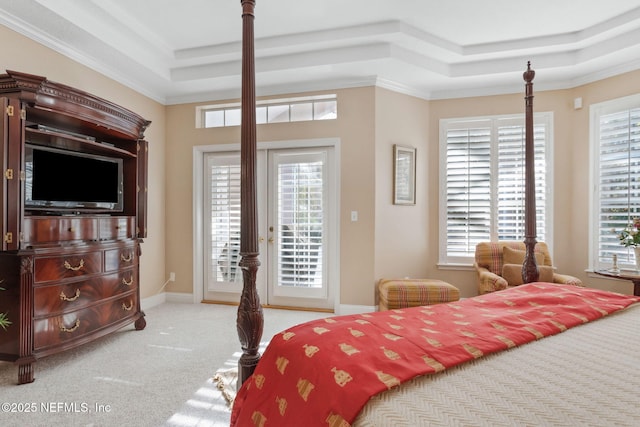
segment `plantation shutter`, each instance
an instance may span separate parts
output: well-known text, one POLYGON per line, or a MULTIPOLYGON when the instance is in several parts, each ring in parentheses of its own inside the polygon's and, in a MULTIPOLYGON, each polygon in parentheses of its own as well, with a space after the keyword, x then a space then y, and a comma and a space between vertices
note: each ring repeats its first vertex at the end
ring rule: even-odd
POLYGON ((448 256, 466 256, 474 252, 476 243, 490 239, 491 225, 491 205, 489 196, 491 191, 491 128, 482 126, 448 130, 446 136, 446 176, 447 184, 446 207, 447 251, 448 256))
MULTIPOLYGON (((497 174, 498 214, 497 223, 499 240, 524 240, 525 229, 525 127, 519 120, 520 124, 500 124, 497 131, 498 145, 498 165, 497 174)), ((545 149, 545 125, 534 125, 534 159, 536 203, 536 240, 545 242, 545 210, 546 172, 545 149)))
MULTIPOLYGON (((443 121, 446 155, 444 161, 446 188, 446 216, 445 254, 441 259, 445 262, 467 262, 475 253, 475 247, 480 241, 503 240, 523 240, 525 229, 525 185, 524 181, 525 151, 525 131, 524 118, 519 116, 481 119, 443 121)), ((546 156, 546 148, 550 125, 549 114, 537 118, 534 127, 534 135, 537 241, 546 241, 547 235, 546 213, 548 209, 546 198, 546 189, 549 184, 546 156)))
POLYGON ((617 234, 632 222, 633 217, 640 216, 640 108, 627 110, 601 115, 599 121, 599 167, 598 190, 599 195, 598 236, 598 258, 600 262, 610 262, 613 254, 618 255, 618 261, 622 264, 635 264, 635 259, 633 251, 621 245, 617 234))
POLYGON ((277 280, 278 286, 287 287, 322 287, 322 270, 319 266, 322 255, 324 195, 323 176, 324 163, 320 161, 313 161, 307 162, 299 159, 292 162, 283 162, 278 164, 277 170, 278 238, 278 251, 277 280))
POLYGON ((210 246, 208 250, 208 282, 221 282, 242 283, 242 274, 238 264, 240 260, 240 167, 239 156, 207 156, 207 161, 209 177, 207 188, 209 198, 208 215, 210 219, 210 246))

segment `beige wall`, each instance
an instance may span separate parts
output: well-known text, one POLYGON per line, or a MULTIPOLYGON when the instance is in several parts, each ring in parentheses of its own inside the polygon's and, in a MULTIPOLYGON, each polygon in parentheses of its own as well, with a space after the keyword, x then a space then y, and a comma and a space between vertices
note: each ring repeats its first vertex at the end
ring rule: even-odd
MULTIPOLYGON (((569 105, 573 105, 574 97, 581 97, 584 107, 574 112, 573 135, 573 146, 569 155, 574 166, 570 184, 565 189, 571 196, 573 207, 573 217, 566 222, 566 230, 563 238, 567 242, 566 249, 571 258, 571 267, 576 270, 584 270, 588 264, 588 219, 590 190, 588 185, 588 170, 590 166, 589 151, 589 106, 598 103, 622 97, 640 93, 640 71, 634 71, 594 83, 578 87, 570 91, 569 105)), ((592 274, 588 276, 583 272, 581 277, 589 286, 631 294, 634 289, 629 282, 602 279, 592 274)))
MULTIPOLYGON (((552 255, 559 272, 577 276, 588 286, 632 294, 631 282, 602 279, 586 271, 589 266, 589 214, 590 210, 589 169, 590 165, 589 138, 589 109, 590 105, 640 92, 640 70, 568 90, 548 91, 535 91, 535 83, 544 78, 544 73, 538 73, 534 81, 534 112, 550 111, 554 112, 554 159, 553 172, 554 176, 553 211, 554 229, 552 255), (583 108, 576 110, 573 106, 575 97, 582 97, 583 108)), ((430 102, 430 141, 438 141, 438 121, 443 118, 524 113, 524 81, 522 94, 435 101, 430 102)), ((464 296, 476 295, 475 272, 471 269, 449 270, 430 268, 427 274, 451 282, 460 288, 464 296)), ((430 194, 438 194, 438 171, 437 156, 433 150, 429 165, 430 194)), ((437 240, 438 223, 434 220, 429 223, 429 236, 437 240)), ((429 206, 431 218, 437 218, 438 205, 429 206)), ((437 245, 429 247, 429 258, 437 257, 437 245)))
POLYGON ((430 215, 429 206, 437 202, 438 193, 429 192, 433 180, 428 163, 437 153, 437 141, 430 140, 429 131, 429 103, 425 100, 400 94, 384 89, 376 89, 375 154, 375 204, 376 208, 375 221, 375 255, 374 280, 382 278, 426 277, 437 262, 437 253, 429 251, 435 240, 429 238, 429 223, 438 219, 430 215), (416 205, 393 205, 393 148, 394 144, 416 148, 416 205))
MULTIPOLYGON (((430 277, 443 279, 457 285, 465 297, 476 295, 476 277, 472 267, 453 269, 438 267, 439 120, 443 118, 524 113, 524 94, 428 101, 378 88, 338 90, 339 117, 337 121, 258 125, 258 141, 269 141, 327 137, 337 137, 341 139, 340 254, 341 304, 372 306, 375 300, 375 282, 382 277, 430 277), (417 147, 417 194, 415 206, 397 206, 392 204, 392 144, 417 147), (349 213, 355 209, 359 214, 359 222, 351 222, 349 213)), ((640 91, 640 84, 629 84, 630 80, 640 81, 637 72, 569 90, 535 92, 534 110, 554 112, 553 168, 555 188, 553 195, 554 217, 553 255, 558 271, 576 275, 591 286, 631 293, 630 283, 600 279, 588 275, 588 180, 589 154, 588 112, 590 104, 640 91), (583 109, 573 109, 573 98, 583 97, 583 109)), ((192 175, 192 146, 239 142, 239 127, 195 130, 195 104, 167 107, 167 158, 171 160, 167 166, 167 235, 170 241, 180 243, 167 248, 167 269, 177 272, 178 281, 168 290, 189 293, 199 284, 193 284, 191 187, 192 175)))
MULTIPOLYGON (((451 270, 437 267, 438 258, 439 122, 441 118, 521 113, 524 109, 523 94, 445 100, 427 101, 377 87, 330 91, 338 94, 339 119, 335 121, 258 125, 258 140, 262 142, 331 137, 340 138, 340 258, 341 304, 370 306, 374 304, 375 282, 382 277, 433 277, 449 281, 460 288, 463 296, 476 295, 475 273, 471 268, 451 270), (417 147, 417 198, 415 206, 396 206, 392 204, 392 144, 417 147), (359 221, 351 222, 350 211, 358 211, 359 221)), ((149 238, 145 240, 141 261, 142 297, 150 297, 159 291, 171 271, 176 272, 176 282, 168 284, 167 291, 191 294, 200 283, 193 283, 192 164, 194 146, 240 142, 240 128, 195 129, 195 104, 164 106, 106 77, 0 25, 0 45, 3 51, 0 68, 32 73, 91 92, 135 111, 153 122, 145 136, 150 142, 149 201, 149 238)), ((554 112, 554 258, 559 271, 574 274, 591 286, 631 293, 631 284, 589 276, 584 270, 588 267, 589 157, 589 108, 591 104, 640 92, 640 70, 568 90, 535 92, 534 110, 554 112), (574 97, 582 97, 583 109, 573 110, 574 97)), ((539 71, 534 84, 544 79, 544 73, 539 71)))
MULTIPOLYGON (((374 188, 374 106, 375 88, 360 88, 332 91, 338 95, 339 118, 335 120, 257 125, 257 142, 294 140, 335 137, 340 138, 340 221, 341 225, 340 256, 341 304, 373 305, 374 259, 374 223, 375 219, 374 188), (350 222, 350 211, 359 211, 359 221, 350 222)), ((167 107, 167 176, 167 238, 171 243, 167 248, 167 269, 176 272, 176 282, 169 285, 168 291, 190 293, 203 283, 194 283, 193 272, 193 199, 192 195, 193 167, 193 146, 235 143, 240 143, 240 127, 195 129, 195 107, 202 104, 183 104, 167 107)))
POLYGON ((164 260, 165 256, 164 216, 165 178, 165 110, 164 106, 100 74, 0 25, 0 46, 2 53, 0 57, 0 72, 7 69, 44 76, 51 80, 81 89, 111 101, 135 112, 153 122, 144 135, 150 144, 149 155, 149 218, 148 237, 142 245, 141 270, 141 298, 152 296, 161 288, 165 280, 164 260))
MULTIPOLYGON (((569 109, 570 96, 567 91, 558 91, 536 92, 534 84, 534 112, 554 112, 554 164, 553 171, 556 190, 553 194, 554 237, 553 258, 559 272, 578 273, 571 264, 566 249, 566 230, 562 225, 570 221, 572 214, 572 204, 566 199, 572 195, 571 189, 567 184, 572 181, 573 164, 563 159, 571 159, 572 141, 572 117, 573 111, 569 109)), ((430 176, 430 193, 437 197, 439 185, 438 149, 439 133, 439 120, 446 118, 516 114, 524 114, 524 81, 523 84, 523 94, 432 101, 429 119, 430 125, 430 138, 434 143, 434 155, 429 164, 430 176)), ((429 275, 448 281, 460 288, 463 296, 477 295, 475 270, 471 268, 449 270, 435 268, 430 270, 429 275)), ((438 234, 438 203, 434 203, 430 208, 430 216, 436 219, 429 224, 429 234, 437 243, 438 234)), ((430 249, 430 256, 438 258, 438 247, 435 243, 430 249)))

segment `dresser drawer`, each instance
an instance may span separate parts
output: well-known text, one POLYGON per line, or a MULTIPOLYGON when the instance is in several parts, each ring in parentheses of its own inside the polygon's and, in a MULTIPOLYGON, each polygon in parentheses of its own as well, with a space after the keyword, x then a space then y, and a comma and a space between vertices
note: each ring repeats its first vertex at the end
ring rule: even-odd
POLYGON ((113 271, 131 267, 137 265, 137 254, 135 245, 128 245, 126 246, 105 250, 105 271, 113 271))
POLYGON ((76 277, 102 272, 102 252, 96 251, 77 254, 72 254, 55 257, 36 257, 34 270, 36 283, 76 277))
POLYGON ((99 304, 67 313, 34 320, 34 350, 36 351, 63 344, 81 338, 106 327, 121 320, 131 317, 137 313, 137 295, 134 291, 116 299, 112 299, 99 304))
POLYGON ((117 277, 116 281, 111 285, 114 287, 110 288, 115 292, 119 293, 124 292, 138 288, 138 268, 123 270, 114 275, 117 277))
POLYGON ((97 240, 98 236, 98 221, 96 218, 52 217, 25 217, 23 233, 23 239, 26 244, 31 245, 38 245, 85 240, 92 241, 97 240))
POLYGON ((37 286, 34 290, 34 317, 41 317, 70 312, 90 305, 110 297, 126 293, 137 288, 137 268, 94 277, 88 280, 70 282, 60 285, 37 286))
POLYGON ((99 236, 100 240, 123 240, 130 239, 135 237, 135 217, 107 217, 105 218, 100 218, 99 223, 99 236))

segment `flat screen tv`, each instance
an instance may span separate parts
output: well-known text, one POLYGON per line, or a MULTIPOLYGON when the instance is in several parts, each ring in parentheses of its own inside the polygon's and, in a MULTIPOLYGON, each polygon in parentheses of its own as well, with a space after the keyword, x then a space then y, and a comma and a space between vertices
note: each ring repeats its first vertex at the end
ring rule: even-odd
POLYGON ((69 151, 55 148, 25 144, 25 210, 47 211, 52 213, 65 212, 77 213, 94 212, 121 212, 123 208, 123 159, 69 151))

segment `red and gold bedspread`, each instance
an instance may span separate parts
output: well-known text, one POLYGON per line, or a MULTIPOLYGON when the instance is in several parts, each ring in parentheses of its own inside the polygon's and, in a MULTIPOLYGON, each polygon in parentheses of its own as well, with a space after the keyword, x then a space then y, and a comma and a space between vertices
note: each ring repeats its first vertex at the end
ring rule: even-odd
POLYGON ((534 283, 511 289, 451 303, 365 314, 332 317, 295 326, 273 337, 254 373, 245 383, 236 397, 231 418, 231 426, 311 426, 348 427, 371 396, 420 375, 434 373, 484 355, 517 346, 605 316, 640 301, 638 297, 560 284, 534 283))

